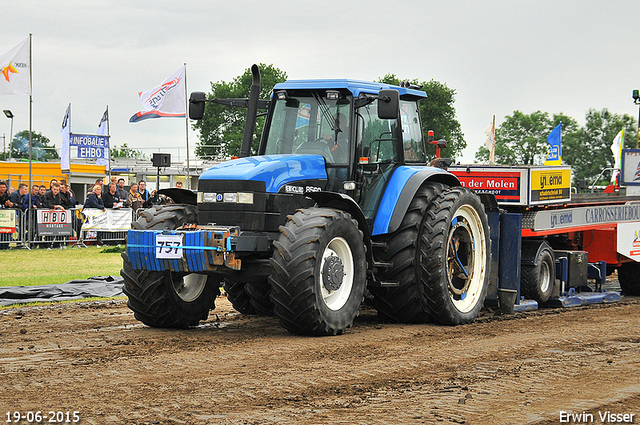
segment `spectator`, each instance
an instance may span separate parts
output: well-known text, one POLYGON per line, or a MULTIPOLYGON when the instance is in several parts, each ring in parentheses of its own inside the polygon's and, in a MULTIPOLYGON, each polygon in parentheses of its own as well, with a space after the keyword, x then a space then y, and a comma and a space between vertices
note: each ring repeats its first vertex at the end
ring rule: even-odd
POLYGON ((44 198, 43 204, 44 208, 64 210, 64 208, 62 205, 62 198, 60 194, 60 184, 56 182, 51 184, 51 189, 45 193, 44 198))
POLYGON ((83 208, 93 208, 100 209, 106 211, 103 201, 102 196, 102 185, 95 185, 92 192, 88 196, 83 208))
POLYGON ((149 192, 146 188, 146 183, 144 180, 140 180, 138 184, 138 194, 139 192, 143 201, 144 202, 148 201, 150 196, 149 192))
POLYGON ((183 187, 183 183, 181 181, 177 181, 176 184, 176 188, 178 188, 182 189, 183 187))
POLYGON ((117 209, 122 208, 123 204, 117 190, 117 186, 115 182, 111 182, 109 185, 109 191, 105 193, 103 199, 103 203, 105 208, 117 209))
POLYGON ((125 188, 125 181, 123 178, 119 178, 117 182, 118 189, 117 187, 118 194, 121 199, 124 203, 124 207, 129 207, 128 197, 128 193, 126 189, 125 188))
POLYGON ((33 184, 31 190, 31 200, 30 209, 32 209, 37 208, 37 204, 36 202, 38 198, 39 190, 39 185, 35 184, 33 184))
POLYGON ((6 181, 2 180, 0 180, 0 208, 10 208, 12 207, 12 203, 9 199, 9 193, 7 193, 7 185, 6 181))
POLYGON ((53 178, 50 181, 49 189, 50 191, 53 184, 54 183, 59 183, 57 179, 53 178))
POLYGON ((60 193, 62 201, 62 206, 66 209, 70 209, 75 207, 76 203, 75 197, 74 197, 65 180, 61 180, 60 185, 60 193))
POLYGON ((17 190, 10 194, 9 199, 11 203, 13 208, 17 209, 23 212, 27 209, 27 195, 29 191, 28 185, 24 183, 20 183, 17 190))
MULTIPOLYGON (((6 181, 0 179, 0 209, 11 208, 7 207, 7 203, 10 203, 9 199, 9 195, 7 193, 7 186, 6 181)), ((4 250, 9 249, 9 243, 11 240, 11 235, 7 233, 0 233, 0 250, 4 250)))
POLYGON ((44 208, 44 194, 45 196, 47 190, 45 185, 41 185, 40 184, 36 202, 36 207, 39 208, 44 208))
POLYGON ((131 208, 135 211, 140 208, 142 208, 143 202, 143 201, 139 192, 138 191, 138 186, 135 182, 130 185, 132 186, 131 187, 128 196, 128 200, 130 208, 131 208))

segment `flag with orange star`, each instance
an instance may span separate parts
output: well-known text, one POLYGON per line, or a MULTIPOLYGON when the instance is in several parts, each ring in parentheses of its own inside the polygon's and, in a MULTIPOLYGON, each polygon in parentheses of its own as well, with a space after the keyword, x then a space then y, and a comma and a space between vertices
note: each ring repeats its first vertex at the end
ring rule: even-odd
POLYGON ((26 95, 31 94, 30 61, 30 41, 28 36, 26 39, 4 52, 0 53, 0 95, 26 95))

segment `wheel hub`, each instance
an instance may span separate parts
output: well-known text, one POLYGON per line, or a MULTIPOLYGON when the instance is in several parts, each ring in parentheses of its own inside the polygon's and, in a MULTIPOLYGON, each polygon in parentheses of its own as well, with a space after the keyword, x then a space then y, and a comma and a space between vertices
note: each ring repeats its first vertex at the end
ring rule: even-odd
POLYGON ((338 256, 332 255, 326 258, 322 271, 322 275, 324 287, 329 291, 335 291, 339 289, 342 285, 344 277, 344 266, 341 260, 338 256))

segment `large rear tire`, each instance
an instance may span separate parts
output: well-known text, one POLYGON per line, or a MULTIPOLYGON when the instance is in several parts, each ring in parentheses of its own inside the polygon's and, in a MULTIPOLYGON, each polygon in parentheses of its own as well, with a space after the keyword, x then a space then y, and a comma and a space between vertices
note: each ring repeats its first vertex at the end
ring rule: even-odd
MULTIPOLYGON (((121 274, 124 280, 124 291, 129 299, 127 304, 138 320, 151 327, 183 328, 196 325, 208 317, 209 310, 215 307, 214 302, 219 292, 220 280, 211 275, 191 273, 162 272, 143 270, 134 270, 126 252, 122 253, 123 267, 121 274)), ((190 205, 173 205, 157 206, 141 211, 140 215, 133 225, 134 229, 143 230, 172 230, 191 222, 197 222, 197 207, 190 205)))
POLYGON ((621 265, 618 269, 618 278, 623 294, 631 296, 640 296, 640 263, 634 262, 629 262, 621 265))
POLYGON ((490 249, 490 242, 487 217, 479 197, 469 189, 462 187, 454 187, 444 191, 432 202, 427 211, 420 242, 420 252, 422 271, 421 276, 424 301, 435 320, 442 324, 457 325, 471 322, 475 320, 483 306, 487 291, 490 249))
POLYGON ((393 264, 389 268, 380 270, 377 275, 380 280, 386 282, 399 282, 397 287, 370 287, 369 290, 373 297, 372 303, 377 310, 380 317, 385 320, 404 323, 420 323, 430 321, 431 317, 422 300, 421 291, 419 247, 426 211, 429 205, 446 186, 440 183, 430 182, 423 185, 416 193, 398 229, 393 234, 386 236, 381 239, 386 245, 385 249, 374 249, 375 258, 393 264))
POLYGON ((270 292, 271 290, 269 282, 265 279, 254 282, 238 282, 225 277, 224 282, 224 288, 228 299, 236 310, 243 314, 251 315, 255 314, 268 316, 273 314, 273 304, 270 299, 270 292))
POLYGON ((353 322, 358 313, 364 294, 366 279, 366 263, 363 236, 356 222, 348 213, 338 210, 314 207, 300 210, 288 218, 287 224, 280 227, 280 236, 274 243, 275 250, 271 262, 273 269, 270 279, 272 289, 271 298, 274 304, 274 312, 283 327, 292 333, 310 335, 333 335, 342 334, 353 322))

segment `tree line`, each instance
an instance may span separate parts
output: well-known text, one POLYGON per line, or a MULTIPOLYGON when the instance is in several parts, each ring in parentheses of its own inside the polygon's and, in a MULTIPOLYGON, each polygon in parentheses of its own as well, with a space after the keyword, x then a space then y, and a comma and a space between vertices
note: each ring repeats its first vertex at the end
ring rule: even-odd
MULTIPOLYGON (((574 118, 561 114, 550 115, 546 112, 537 111, 530 114, 525 114, 516 110, 511 116, 506 116, 503 122, 495 129, 495 164, 514 165, 542 165, 548 153, 549 145, 546 141, 549 134, 558 124, 562 123, 562 163, 572 167, 574 181, 585 179, 590 182, 605 169, 614 167, 615 160, 611 148, 614 139, 620 131, 624 130, 624 148, 635 148, 637 143, 637 121, 629 115, 614 114, 605 108, 601 110, 591 109, 586 113, 585 126, 579 126, 574 118)), ((489 150, 483 145, 475 154, 476 163, 489 163, 489 150)))

